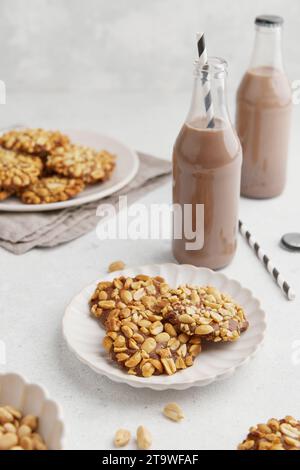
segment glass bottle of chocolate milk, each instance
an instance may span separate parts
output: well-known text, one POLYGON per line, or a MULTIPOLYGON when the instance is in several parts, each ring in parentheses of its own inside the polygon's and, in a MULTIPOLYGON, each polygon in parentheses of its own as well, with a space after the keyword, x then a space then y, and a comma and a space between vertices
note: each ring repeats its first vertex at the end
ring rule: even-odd
POLYGON ((277 16, 262 15, 256 18, 256 37, 252 59, 249 69, 244 76, 237 93, 237 109, 236 122, 237 130, 243 149, 243 158, 241 192, 244 196, 254 198, 270 198, 280 195, 285 188, 292 104, 291 89, 288 79, 283 69, 281 45, 281 35, 283 19, 277 16))
POLYGON ((174 207, 179 207, 184 215, 180 217, 174 217, 173 238, 173 253, 178 262, 207 267, 214 269, 219 269, 229 264, 235 254, 237 242, 238 210, 242 156, 240 142, 230 120, 227 106, 226 87, 227 64, 224 60, 216 58, 209 58, 208 63, 202 67, 196 63, 194 88, 190 110, 186 120, 175 142, 173 156, 173 201, 174 207), (195 241, 191 242, 191 232, 195 233, 195 237, 200 239, 204 236, 201 246, 195 241), (203 221, 199 215, 197 209, 201 204, 204 211, 203 221))

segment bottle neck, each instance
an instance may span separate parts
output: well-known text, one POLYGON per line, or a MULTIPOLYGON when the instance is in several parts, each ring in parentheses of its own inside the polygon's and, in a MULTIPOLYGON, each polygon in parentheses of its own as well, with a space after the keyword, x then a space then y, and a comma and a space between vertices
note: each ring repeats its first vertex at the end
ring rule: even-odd
POLYGON ((205 128, 211 128, 215 127, 218 128, 226 126, 230 123, 231 125, 227 104, 227 98, 226 81, 227 73, 226 68, 227 64, 214 63, 212 58, 208 65, 207 69, 199 67, 196 63, 194 84, 190 109, 186 121, 189 124, 193 123, 196 127, 205 128), (208 103, 212 104, 208 107, 208 103))
POLYGON ((282 44, 282 28, 280 27, 256 26, 256 34, 253 53, 250 65, 251 69, 255 68, 264 67, 270 67, 278 70, 283 71, 282 44))

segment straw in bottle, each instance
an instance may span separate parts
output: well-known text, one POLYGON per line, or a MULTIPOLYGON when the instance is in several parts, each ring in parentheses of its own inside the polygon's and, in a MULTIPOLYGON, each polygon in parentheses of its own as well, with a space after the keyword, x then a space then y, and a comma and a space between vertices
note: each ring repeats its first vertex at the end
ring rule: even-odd
MULTIPOLYGON (((202 82, 204 91, 204 101, 207 118, 208 123, 207 124, 207 128, 214 128, 215 126, 214 116, 213 109, 212 98, 209 80, 205 77, 202 82)), ((203 32, 197 34, 198 59, 198 64, 203 68, 208 62, 208 58, 207 51, 205 43, 205 37, 203 32)))

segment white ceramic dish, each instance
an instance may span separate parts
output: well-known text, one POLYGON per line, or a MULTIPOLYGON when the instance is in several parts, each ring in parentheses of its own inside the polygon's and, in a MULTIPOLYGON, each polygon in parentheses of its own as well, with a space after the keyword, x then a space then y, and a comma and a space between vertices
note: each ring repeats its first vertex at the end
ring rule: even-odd
POLYGON ((0 405, 10 405, 20 410, 24 414, 32 414, 39 417, 39 426, 38 431, 44 439, 49 450, 62 450, 64 446, 64 427, 61 408, 57 403, 49 399, 48 394, 44 388, 36 384, 28 383, 22 376, 12 373, 0 373, 0 405))
POLYGON ((12 197, 4 201, 0 202, 0 211, 23 212, 33 212, 48 211, 67 208, 76 206, 99 200, 118 191, 128 184, 135 176, 139 167, 139 161, 137 153, 113 138, 93 132, 76 130, 64 131, 74 142, 92 147, 99 150, 104 149, 117 156, 116 167, 112 175, 111 179, 103 183, 87 186, 85 190, 76 197, 67 201, 47 204, 29 205, 23 204, 17 198, 12 197))
POLYGON ((247 363, 254 355, 263 341, 266 328, 266 316, 259 303, 254 297, 250 290, 246 289, 237 281, 228 279, 224 274, 204 268, 198 268, 188 265, 162 264, 141 266, 110 274, 104 274, 96 281, 87 287, 73 299, 67 308, 63 320, 63 333, 69 347, 81 361, 90 367, 96 372, 107 377, 116 382, 122 382, 134 387, 158 390, 174 389, 183 390, 193 386, 204 386, 216 380, 228 378, 241 366, 247 363), (106 353, 100 346, 105 333, 97 321, 90 316, 88 304, 89 299, 97 284, 101 280, 110 280, 119 275, 133 276, 141 273, 152 276, 163 276, 172 287, 184 283, 205 285, 210 284, 231 295, 245 308, 250 326, 237 342, 222 344, 206 344, 204 350, 195 361, 193 366, 172 376, 153 376, 149 378, 136 377, 127 374, 108 359, 106 353))

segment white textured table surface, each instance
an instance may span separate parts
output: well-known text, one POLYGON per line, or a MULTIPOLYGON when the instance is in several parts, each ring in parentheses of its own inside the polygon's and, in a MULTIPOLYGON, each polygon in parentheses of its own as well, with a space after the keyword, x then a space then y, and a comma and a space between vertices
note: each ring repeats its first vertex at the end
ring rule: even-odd
MULTIPOLYGON (((5 341, 7 348, 7 370, 19 372, 34 382, 42 383, 48 388, 50 395, 62 404, 67 430, 67 447, 77 449, 109 449, 112 445, 112 438, 117 428, 126 427, 134 432, 138 425, 145 424, 153 433, 153 449, 232 449, 242 440, 249 426, 274 416, 279 418, 291 413, 300 419, 299 391, 300 387, 300 253, 295 254, 282 250, 278 244, 282 233, 299 230, 300 162, 300 136, 299 129, 300 107, 295 106, 288 188, 280 198, 267 201, 241 200, 241 217, 297 292, 297 301, 288 302, 241 238, 235 260, 224 272, 251 289, 260 300, 267 313, 268 327, 265 344, 253 361, 239 371, 229 380, 202 388, 183 391, 158 392, 134 389, 113 383, 99 376, 78 361, 67 349, 62 337, 61 322, 65 307, 74 295, 97 276, 112 260, 121 259, 130 265, 173 261, 169 241, 111 241, 99 242, 94 232, 66 245, 50 250, 36 250, 19 257, 0 250, 0 313, 1 317, 0 338, 5 341), (169 401, 177 401, 183 408, 187 418, 180 424, 169 422, 161 416, 162 407, 169 401)), ((63 95, 8 95, 8 104, 2 108, 1 126, 18 122, 49 127, 66 127, 92 129, 113 135, 134 147, 170 159, 172 144, 187 110, 189 95, 144 93, 135 94, 63 95)), ((143 202, 170 202, 170 184, 144 197, 143 202)))

